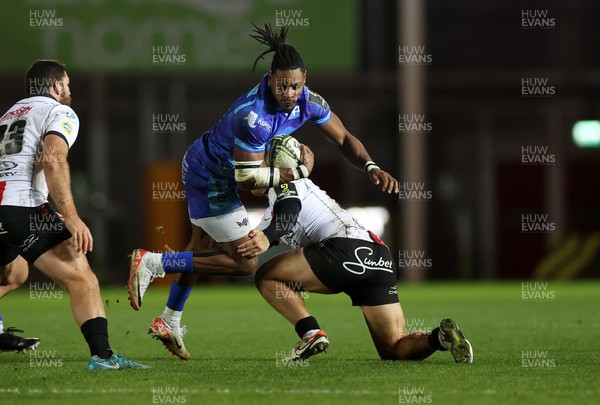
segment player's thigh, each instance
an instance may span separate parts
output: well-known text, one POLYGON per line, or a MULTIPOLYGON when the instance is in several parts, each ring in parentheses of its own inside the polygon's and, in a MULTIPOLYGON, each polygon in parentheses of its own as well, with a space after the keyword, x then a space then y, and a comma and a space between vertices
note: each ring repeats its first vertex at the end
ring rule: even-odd
POLYGON ((329 294, 333 292, 322 283, 315 275, 304 255, 303 248, 285 252, 271 259, 263 264, 257 272, 255 277, 257 284, 264 280, 275 280, 290 283, 297 289, 309 292, 313 292, 329 294))
POLYGON ((405 318, 400 303, 391 303, 389 304, 373 306, 361 306, 369 330, 376 344, 392 345, 400 339, 405 336, 405 318))
POLYGON ((185 250, 188 251, 198 251, 204 249, 215 249, 219 247, 218 243, 204 230, 200 227, 192 223, 192 232, 191 239, 188 245, 185 250))
POLYGON ((69 240, 62 242, 44 253, 34 262, 34 266, 56 282, 67 287, 73 283, 85 283, 92 287, 97 287, 98 283, 97 279, 88 263, 87 257, 82 253, 77 251, 69 240))

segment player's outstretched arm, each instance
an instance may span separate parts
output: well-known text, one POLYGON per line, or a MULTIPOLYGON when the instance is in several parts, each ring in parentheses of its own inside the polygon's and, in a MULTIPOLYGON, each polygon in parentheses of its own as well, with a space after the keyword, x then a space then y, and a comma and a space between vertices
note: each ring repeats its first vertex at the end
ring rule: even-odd
POLYGON ((398 181, 392 176, 375 165, 370 156, 361 142, 347 130, 339 118, 332 111, 330 120, 326 123, 319 126, 322 133, 337 146, 347 160, 355 167, 365 170, 373 183, 377 186, 381 186, 382 191, 390 193, 399 193, 398 181))
POLYGON ((285 198, 274 203, 273 212, 273 217, 268 227, 262 231, 258 230, 252 230, 249 234, 249 240, 239 245, 237 251, 242 257, 251 258, 259 255, 263 253, 277 240, 284 235, 290 232, 294 227, 297 221, 302 205, 299 198, 285 198))
POLYGON ((78 215, 71 190, 71 182, 70 171, 67 159, 69 149, 67 143, 60 137, 49 133, 44 139, 44 144, 42 164, 49 192, 52 199, 56 205, 58 211, 62 214, 65 224, 72 235, 75 249, 85 254, 93 249, 93 239, 91 233, 88 228, 78 215))

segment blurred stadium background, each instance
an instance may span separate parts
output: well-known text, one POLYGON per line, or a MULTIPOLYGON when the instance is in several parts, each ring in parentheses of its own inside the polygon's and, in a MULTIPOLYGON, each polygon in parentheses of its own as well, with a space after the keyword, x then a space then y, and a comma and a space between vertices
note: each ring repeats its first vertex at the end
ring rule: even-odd
MULTIPOLYGON (((577 121, 600 120, 600 54, 596 48, 600 32, 600 3, 591 0, 491 1, 249 0, 98 0, 27 0, 5 4, 1 16, 2 47, 0 104, 5 110, 23 96, 23 72, 37 58, 56 58, 68 65, 74 107, 81 120, 80 135, 70 156, 74 189, 80 212, 95 236, 95 251, 89 256, 102 283, 123 283, 127 273, 127 254, 136 246, 160 250, 165 242, 179 250, 187 243, 189 228, 179 174, 181 159, 188 145, 209 129, 238 97, 254 86, 269 67, 269 56, 251 73, 252 62, 263 48, 248 36, 253 23, 292 23, 289 40, 300 52, 308 69, 308 85, 324 97, 353 134, 363 141, 376 162, 399 179, 404 192, 399 199, 379 192, 309 125, 294 135, 316 152, 316 167, 311 177, 345 207, 363 208, 365 226, 384 229, 382 236, 399 260, 401 277, 410 280, 441 279, 556 279, 598 277, 600 265, 600 187, 600 136, 592 123, 577 146, 572 132, 577 121)), ((248 207, 259 210, 265 203, 243 194, 248 207)), ((31 272, 32 279, 42 277, 39 272, 31 272)))

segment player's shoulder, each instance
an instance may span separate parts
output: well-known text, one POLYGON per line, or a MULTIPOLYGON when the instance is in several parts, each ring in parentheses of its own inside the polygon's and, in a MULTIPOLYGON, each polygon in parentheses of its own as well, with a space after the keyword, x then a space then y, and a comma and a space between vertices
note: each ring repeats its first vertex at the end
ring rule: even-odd
POLYGON ((58 103, 51 111, 52 114, 60 115, 64 115, 66 118, 71 120, 75 122, 79 121, 77 114, 75 112, 70 106, 58 103))
POLYGON ((329 108, 328 104, 324 98, 319 94, 306 86, 305 85, 306 92, 306 96, 307 104, 310 106, 317 106, 321 108, 326 110, 329 108))
POLYGON ((242 115, 244 116, 253 109, 255 110, 263 105, 263 101, 265 89, 267 86, 265 76, 259 83, 251 89, 238 98, 235 102, 231 109, 234 115, 242 115))

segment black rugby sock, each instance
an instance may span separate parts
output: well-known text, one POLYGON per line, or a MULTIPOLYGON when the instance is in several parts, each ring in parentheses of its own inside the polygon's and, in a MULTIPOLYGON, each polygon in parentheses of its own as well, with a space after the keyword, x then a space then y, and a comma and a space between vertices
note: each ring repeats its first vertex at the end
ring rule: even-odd
POLYGON ((311 330, 316 329, 321 329, 316 319, 312 316, 308 316, 308 317, 300 319, 295 326, 295 330, 299 337, 302 339, 305 333, 311 330))
POLYGON ((432 348, 442 351, 447 351, 448 349, 441 345, 439 338, 439 334, 440 328, 438 327, 434 329, 433 329, 430 334, 427 335, 428 342, 432 348))
POLYGON ((92 356, 96 355, 101 358, 104 359, 111 357, 113 353, 110 347, 108 339, 108 330, 107 332, 108 324, 106 318, 98 317, 86 321, 82 324, 80 329, 86 340, 90 349, 90 352, 92 356))

